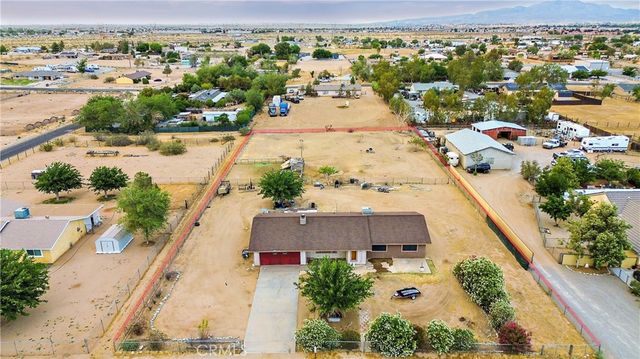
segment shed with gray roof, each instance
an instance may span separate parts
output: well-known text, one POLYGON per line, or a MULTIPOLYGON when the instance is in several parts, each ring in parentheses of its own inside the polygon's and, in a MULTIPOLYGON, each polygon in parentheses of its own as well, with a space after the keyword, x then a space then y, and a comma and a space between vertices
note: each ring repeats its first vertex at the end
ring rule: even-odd
POLYGON ((492 169, 511 169, 514 156, 514 153, 489 136, 469 129, 462 129, 462 130, 449 134, 445 136, 447 146, 449 150, 458 154, 463 168, 467 168, 475 163, 471 156, 475 153, 479 153, 482 157, 482 162, 490 164, 492 169))

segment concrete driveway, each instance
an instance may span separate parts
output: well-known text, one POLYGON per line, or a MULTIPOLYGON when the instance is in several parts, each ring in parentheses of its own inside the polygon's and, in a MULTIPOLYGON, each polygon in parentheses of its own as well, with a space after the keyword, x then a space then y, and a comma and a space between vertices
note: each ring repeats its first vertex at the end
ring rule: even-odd
POLYGON ((297 318, 298 292, 293 283, 298 281, 301 266, 262 266, 260 272, 255 292, 244 341, 246 353, 286 353, 293 352, 295 348, 294 336, 296 328, 297 318))

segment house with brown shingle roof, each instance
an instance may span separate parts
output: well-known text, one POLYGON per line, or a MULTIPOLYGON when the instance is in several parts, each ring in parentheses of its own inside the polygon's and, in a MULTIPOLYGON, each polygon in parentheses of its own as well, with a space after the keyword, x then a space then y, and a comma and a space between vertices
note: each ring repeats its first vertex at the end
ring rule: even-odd
POLYGON ((310 259, 326 257, 344 259, 352 265, 366 264, 369 259, 376 258, 425 258, 426 247, 431 241, 425 218, 422 214, 415 212, 380 212, 364 211, 360 212, 325 213, 321 212, 309 213, 283 213, 277 212, 260 214, 254 217, 251 232, 249 251, 253 252, 255 265, 299 264, 304 266, 310 259))

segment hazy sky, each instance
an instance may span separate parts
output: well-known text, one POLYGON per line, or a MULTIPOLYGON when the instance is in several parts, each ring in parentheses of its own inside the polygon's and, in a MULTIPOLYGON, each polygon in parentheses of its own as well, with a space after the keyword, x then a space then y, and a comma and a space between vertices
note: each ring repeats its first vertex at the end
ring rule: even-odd
MULTIPOLYGON (((329 24, 360 23, 434 16, 456 15, 519 5, 529 5, 543 0, 514 1, 510 0, 473 0, 423 1, 367 0, 344 1, 338 0, 211 0, 207 1, 187 0, 68 0, 64 1, 42 0, 0 0, 0 25, 39 24, 216 24, 297 23, 325 23, 329 24)), ((615 7, 639 8, 638 1, 615 0, 611 1, 595 0, 586 0, 590 2, 607 3, 615 7)))

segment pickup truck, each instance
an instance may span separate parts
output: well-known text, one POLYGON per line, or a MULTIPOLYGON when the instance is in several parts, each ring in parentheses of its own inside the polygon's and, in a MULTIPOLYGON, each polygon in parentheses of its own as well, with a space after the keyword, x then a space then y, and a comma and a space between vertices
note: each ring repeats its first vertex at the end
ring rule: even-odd
POLYGON ((547 149, 551 149, 561 147, 565 147, 567 143, 559 139, 554 138, 547 141, 546 141, 542 144, 543 148, 547 149))

